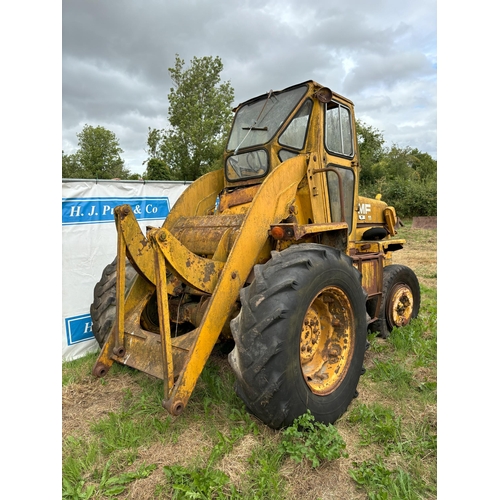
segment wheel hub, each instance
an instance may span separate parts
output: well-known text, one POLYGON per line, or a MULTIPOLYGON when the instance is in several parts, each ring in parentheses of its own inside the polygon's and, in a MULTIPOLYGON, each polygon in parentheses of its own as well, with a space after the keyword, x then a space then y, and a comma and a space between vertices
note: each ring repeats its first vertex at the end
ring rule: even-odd
POLYGON ((301 336, 301 344, 300 349, 301 359, 303 362, 310 361, 315 355, 317 350, 320 331, 320 319, 316 311, 310 308, 307 313, 303 324, 301 336))
POLYGON ((334 391, 343 379, 351 361, 354 348, 354 317, 349 299, 342 290, 336 287, 327 287, 316 296, 309 306, 302 325, 300 344, 300 358, 302 371, 305 381, 313 393, 320 395, 327 395, 334 391))
POLYGON ((389 304, 388 318, 390 323, 394 326, 399 327, 407 325, 412 317, 413 309, 413 295, 410 287, 404 284, 400 284, 395 289, 392 295, 392 299, 389 304))

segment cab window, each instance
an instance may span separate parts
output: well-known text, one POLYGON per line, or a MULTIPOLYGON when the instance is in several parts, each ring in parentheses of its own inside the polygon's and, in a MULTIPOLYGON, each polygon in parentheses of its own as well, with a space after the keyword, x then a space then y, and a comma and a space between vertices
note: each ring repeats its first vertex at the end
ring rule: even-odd
POLYGON ((312 101, 309 100, 305 102, 279 138, 279 144, 281 145, 300 150, 304 147, 307 129, 312 108, 312 101))
POLYGON ((325 117, 325 144, 328 151, 334 154, 338 154, 344 156, 353 156, 353 150, 352 129, 350 112, 348 108, 334 101, 330 101, 327 105, 325 117))
POLYGON ((327 168, 332 169, 327 172, 327 180, 330 203, 331 217, 332 222, 342 222, 342 218, 348 225, 350 234, 352 227, 353 209, 354 199, 354 174, 352 170, 348 168, 344 168, 338 165, 329 164, 327 168))

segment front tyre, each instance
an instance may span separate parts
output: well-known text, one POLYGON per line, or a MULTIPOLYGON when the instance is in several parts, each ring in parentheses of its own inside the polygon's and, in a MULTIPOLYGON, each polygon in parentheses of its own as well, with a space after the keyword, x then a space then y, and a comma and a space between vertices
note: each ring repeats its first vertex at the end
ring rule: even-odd
MULTIPOLYGON (((96 285, 94 289, 94 300, 90 307, 90 313, 92 321, 92 330, 100 348, 102 348, 111 330, 116 317, 116 290, 117 262, 116 257, 111 264, 107 265, 104 269, 100 280, 96 285)), ((132 282, 137 275, 136 272, 127 259, 125 270, 125 294, 130 289, 132 282)))
POLYGON ((295 418, 310 410, 316 420, 325 423, 332 423, 342 415, 355 395, 362 368, 366 343, 366 297, 361 285, 361 274, 353 267, 351 259, 336 249, 315 244, 299 244, 279 252, 273 252, 267 264, 255 266, 255 278, 251 285, 240 291, 241 312, 230 324, 236 348, 229 354, 229 361, 237 376, 236 391, 251 412, 271 428, 278 428, 292 424, 295 418))

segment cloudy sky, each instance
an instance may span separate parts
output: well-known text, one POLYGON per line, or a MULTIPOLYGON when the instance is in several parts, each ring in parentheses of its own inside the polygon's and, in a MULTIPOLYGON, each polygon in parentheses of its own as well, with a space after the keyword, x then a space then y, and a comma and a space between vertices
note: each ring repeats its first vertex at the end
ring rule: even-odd
POLYGON ((437 159, 436 107, 436 0, 405 2, 398 0, 358 0, 354 2, 335 0, 308 2, 301 0, 193 0, 173 1, 105 0, 63 0, 62 5, 62 148, 65 153, 74 153, 77 147, 77 134, 85 124, 103 126, 116 134, 124 151, 125 167, 142 174, 148 128, 165 128, 167 124, 168 94, 171 84, 168 68, 173 66, 176 52, 188 65, 193 56, 220 56, 224 65, 222 80, 230 82, 235 91, 235 105, 271 89, 276 90, 311 79, 351 99, 355 103, 356 117, 382 131, 387 144, 416 147, 437 159))

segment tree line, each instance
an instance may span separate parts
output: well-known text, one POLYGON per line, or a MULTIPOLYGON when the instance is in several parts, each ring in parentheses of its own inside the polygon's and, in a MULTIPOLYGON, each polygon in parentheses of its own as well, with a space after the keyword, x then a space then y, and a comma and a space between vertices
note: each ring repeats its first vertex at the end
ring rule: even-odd
POLYGON ((361 167, 359 191, 363 196, 374 197, 380 193, 383 200, 394 207, 400 217, 428 216, 437 216, 437 162, 427 153, 410 146, 402 147, 395 145, 387 146, 381 131, 358 120, 356 124, 361 167))
MULTIPOLYGON (((121 155, 123 151, 115 134, 103 127, 86 125, 78 135, 78 148, 75 154, 62 154, 62 178, 94 179, 194 180, 209 171, 221 168, 225 142, 231 126, 234 91, 230 83, 221 81, 223 66, 221 58, 208 56, 192 59, 189 67, 184 68, 185 61, 176 55, 174 66, 169 71, 173 84, 168 95, 169 105, 167 129, 149 128, 146 144, 145 170, 142 175, 132 173, 125 166, 121 155)), ((360 194, 371 197, 381 193, 383 200, 396 208, 398 215, 403 217, 437 215, 437 162, 429 154, 412 147, 387 146, 381 131, 361 121, 356 122, 361 167, 360 182, 360 194)))

